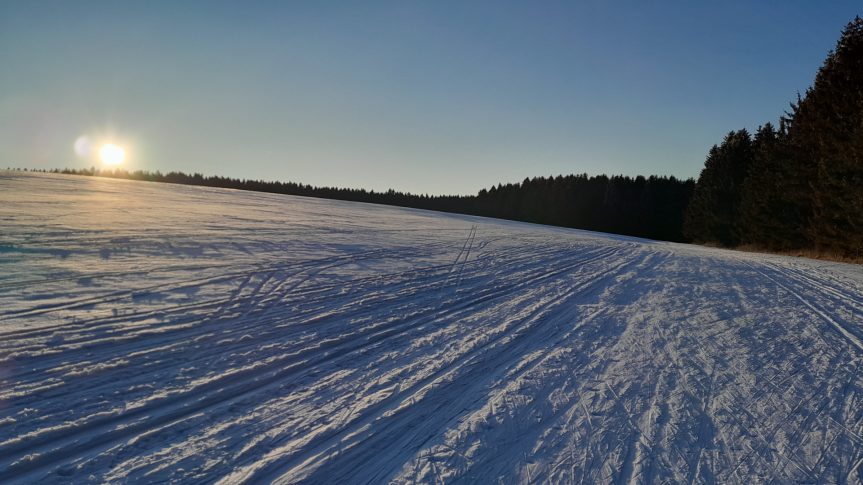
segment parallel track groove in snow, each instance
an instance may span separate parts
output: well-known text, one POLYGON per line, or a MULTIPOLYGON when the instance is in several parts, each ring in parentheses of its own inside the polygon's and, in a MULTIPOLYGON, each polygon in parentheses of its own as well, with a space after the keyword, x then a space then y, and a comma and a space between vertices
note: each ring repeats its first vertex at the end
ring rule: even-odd
POLYGON ((863 272, 856 266, 724 251, 496 220, 369 205, 202 188, 71 177, 0 173, 0 444, 0 482, 389 483, 717 483, 862 482, 863 473, 863 272))

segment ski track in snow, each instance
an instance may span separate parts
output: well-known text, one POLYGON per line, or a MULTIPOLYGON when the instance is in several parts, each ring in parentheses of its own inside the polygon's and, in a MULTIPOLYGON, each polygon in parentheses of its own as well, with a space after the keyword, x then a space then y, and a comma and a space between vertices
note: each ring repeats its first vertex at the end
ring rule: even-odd
POLYGON ((103 179, 0 172, 0 483, 138 482, 247 483, 863 483, 863 269, 859 266, 727 251, 458 215, 269 194, 103 179))

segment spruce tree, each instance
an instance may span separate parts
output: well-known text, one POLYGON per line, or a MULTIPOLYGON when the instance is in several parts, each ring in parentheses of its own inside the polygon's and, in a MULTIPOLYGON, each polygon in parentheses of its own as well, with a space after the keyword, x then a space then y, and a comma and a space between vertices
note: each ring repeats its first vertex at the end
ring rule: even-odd
POLYGON ((740 207, 743 183, 748 173, 753 157, 752 141, 748 132, 744 129, 734 132, 730 132, 719 146, 712 147, 696 185, 693 196, 686 214, 684 233, 688 238, 698 242, 711 242, 731 246, 739 244, 741 239, 740 207))
POLYGON ((794 200, 793 191, 789 192, 788 188, 795 185, 794 174, 791 169, 786 123, 782 118, 778 131, 770 122, 759 128, 753 140, 753 162, 743 186, 740 215, 742 242, 776 250, 800 249, 806 245, 805 231, 801 228, 801 222, 807 219, 807 209, 794 200))
POLYGON ((809 207, 808 217, 802 222, 808 242, 814 249, 858 257, 863 256, 863 20, 857 17, 845 27, 834 51, 830 53, 817 74, 813 85, 795 107, 789 129, 791 156, 789 160, 797 182, 793 195, 797 204, 809 207))

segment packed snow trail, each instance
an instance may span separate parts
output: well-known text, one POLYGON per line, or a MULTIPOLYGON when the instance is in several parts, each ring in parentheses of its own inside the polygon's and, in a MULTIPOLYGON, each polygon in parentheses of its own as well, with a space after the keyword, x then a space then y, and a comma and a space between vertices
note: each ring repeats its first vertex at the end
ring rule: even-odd
POLYGON ((733 252, 473 217, 269 194, 91 178, 0 172, 0 483, 138 482, 415 483, 861 483, 863 476, 863 272, 860 266, 733 252))

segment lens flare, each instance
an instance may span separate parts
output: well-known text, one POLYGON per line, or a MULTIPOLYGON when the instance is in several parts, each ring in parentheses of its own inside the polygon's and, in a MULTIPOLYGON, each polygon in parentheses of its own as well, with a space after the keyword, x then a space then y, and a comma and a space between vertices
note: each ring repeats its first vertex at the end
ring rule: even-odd
POLYGON ((81 136, 75 140, 74 145, 74 150, 77 156, 83 159, 91 158, 92 152, 92 143, 87 136, 81 136))

